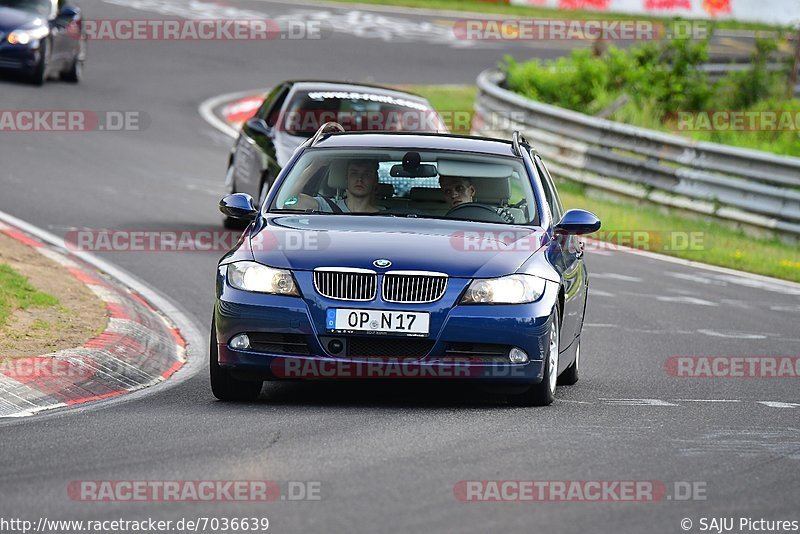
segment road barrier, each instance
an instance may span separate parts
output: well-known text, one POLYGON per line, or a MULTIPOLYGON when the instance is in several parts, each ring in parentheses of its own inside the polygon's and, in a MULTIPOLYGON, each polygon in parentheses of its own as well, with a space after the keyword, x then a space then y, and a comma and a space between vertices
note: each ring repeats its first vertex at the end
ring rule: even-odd
POLYGON ((682 137, 594 117, 577 112, 531 100, 501 87, 504 80, 502 72, 493 69, 482 72, 477 81, 478 89, 472 133, 491 137, 510 138, 514 129, 519 129, 545 159, 552 174, 597 188, 707 215, 766 230, 771 234, 796 240, 800 235, 800 159, 713 143, 693 141, 682 137))

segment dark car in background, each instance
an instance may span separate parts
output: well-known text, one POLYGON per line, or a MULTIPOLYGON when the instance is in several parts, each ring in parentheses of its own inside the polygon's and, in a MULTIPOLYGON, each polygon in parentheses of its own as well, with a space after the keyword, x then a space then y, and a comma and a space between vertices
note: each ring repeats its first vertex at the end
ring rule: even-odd
POLYGON ((49 78, 57 77, 75 83, 80 82, 86 51, 86 42, 80 9, 61 0, 0 0, 0 71, 8 71, 20 74, 36 85, 41 85, 49 78))
MULTIPOLYGON (((280 171, 297 148, 306 141, 326 122, 338 122, 348 131, 407 131, 425 133, 447 132, 447 128, 439 115, 425 98, 405 92, 370 85, 314 81, 285 81, 271 90, 253 118, 245 123, 231 152, 225 182, 225 190, 229 193, 247 193, 261 202, 280 171)), ((238 222, 225 216, 224 225, 230 228, 239 228, 238 222)))

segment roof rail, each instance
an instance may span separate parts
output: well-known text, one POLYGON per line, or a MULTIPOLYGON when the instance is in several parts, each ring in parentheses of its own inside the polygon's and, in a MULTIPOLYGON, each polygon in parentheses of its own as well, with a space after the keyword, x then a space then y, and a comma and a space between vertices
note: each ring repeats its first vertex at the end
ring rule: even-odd
POLYGON ((513 149, 515 153, 518 157, 522 157, 522 151, 521 144, 528 144, 527 140, 520 131, 517 130, 513 132, 512 139, 513 145, 513 149))
POLYGON ((324 135, 328 133, 344 133, 345 131, 344 127, 337 122, 326 122, 321 126, 313 137, 310 143, 309 147, 313 147, 322 137, 324 135))

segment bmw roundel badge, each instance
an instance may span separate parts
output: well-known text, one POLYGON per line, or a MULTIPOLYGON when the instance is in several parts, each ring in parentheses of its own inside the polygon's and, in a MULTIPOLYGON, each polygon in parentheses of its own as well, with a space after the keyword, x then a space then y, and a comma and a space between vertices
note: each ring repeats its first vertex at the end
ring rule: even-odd
POLYGON ((392 264, 391 260, 385 259, 375 259, 377 260, 373 261, 373 265, 378 268, 387 268, 391 266, 392 264))

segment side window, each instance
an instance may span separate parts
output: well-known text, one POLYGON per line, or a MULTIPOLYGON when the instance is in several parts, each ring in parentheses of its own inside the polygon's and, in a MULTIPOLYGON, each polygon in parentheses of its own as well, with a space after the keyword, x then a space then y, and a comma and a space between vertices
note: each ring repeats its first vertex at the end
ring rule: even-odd
POLYGON ((542 176, 542 183, 545 193, 546 199, 550 207, 552 216, 555 222, 558 222, 563 216, 564 210, 551 176, 540 157, 540 156, 534 154, 534 160, 541 176, 542 176))
POLYGON ((264 119, 269 127, 274 127, 279 117, 279 114, 290 88, 284 85, 280 85, 272 90, 267 96, 258 111, 256 116, 259 118, 264 119))

